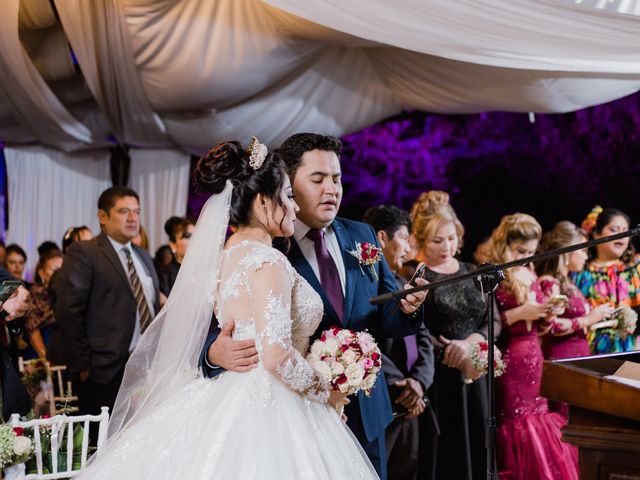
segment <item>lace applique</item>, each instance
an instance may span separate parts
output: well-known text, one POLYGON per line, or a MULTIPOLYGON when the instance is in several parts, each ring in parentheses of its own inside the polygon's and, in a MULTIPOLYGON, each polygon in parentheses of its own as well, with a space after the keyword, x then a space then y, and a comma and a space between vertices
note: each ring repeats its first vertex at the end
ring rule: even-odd
POLYGON ((251 399, 256 403, 265 407, 272 405, 273 401, 272 385, 273 377, 266 371, 262 365, 258 365, 250 374, 252 376, 249 390, 251 399))
POLYGON ((247 289, 248 296, 251 296, 250 288, 248 283, 244 277, 246 276, 245 272, 236 271, 232 273, 222 286, 220 290, 220 300, 223 301, 227 300, 230 298, 241 298, 240 287, 247 289))
POLYGON ((295 358, 300 355, 297 351, 293 358, 289 358, 278 367, 278 371, 283 381, 289 385, 293 389, 299 391, 304 391, 312 385, 314 381, 315 373, 308 363, 301 358, 295 358))
POLYGON ((251 339, 255 339, 256 334, 254 321, 251 319, 239 319, 235 321, 235 326, 232 334, 232 338, 237 341, 251 339))
MULTIPOLYGON (((327 402, 329 395, 327 382, 322 382, 300 352, 292 348, 292 323, 287 306, 282 296, 275 296, 270 292, 267 299, 264 317, 267 323, 260 335, 261 339, 265 339, 269 347, 276 346, 287 351, 287 358, 275 369, 282 381, 292 389, 299 392, 316 401, 327 402)), ((265 346, 259 340, 256 345, 260 359, 263 358, 265 346)))
POLYGON ((265 265, 284 264, 287 262, 283 254, 274 248, 264 247, 255 248, 240 261, 240 266, 247 271, 255 272, 265 265))
POLYGON ((270 293, 267 299, 267 304, 264 316, 268 323, 265 328, 263 334, 269 342, 269 345, 277 344, 283 348, 287 348, 286 341, 291 339, 291 320, 288 314, 288 310, 281 296, 276 298, 270 293))

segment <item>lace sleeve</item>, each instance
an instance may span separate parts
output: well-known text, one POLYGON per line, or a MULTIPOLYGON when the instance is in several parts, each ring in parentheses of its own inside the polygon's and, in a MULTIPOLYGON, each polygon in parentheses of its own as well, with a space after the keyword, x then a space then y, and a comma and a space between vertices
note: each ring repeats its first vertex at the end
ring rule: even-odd
POLYGON ((300 352, 293 347, 291 338, 292 332, 291 298, 293 279, 286 265, 286 260, 283 256, 281 261, 264 261, 249 277, 251 296, 251 306, 256 329, 256 346, 260 360, 266 370, 290 388, 311 399, 325 403, 329 397, 329 387, 328 382, 321 380, 300 352))

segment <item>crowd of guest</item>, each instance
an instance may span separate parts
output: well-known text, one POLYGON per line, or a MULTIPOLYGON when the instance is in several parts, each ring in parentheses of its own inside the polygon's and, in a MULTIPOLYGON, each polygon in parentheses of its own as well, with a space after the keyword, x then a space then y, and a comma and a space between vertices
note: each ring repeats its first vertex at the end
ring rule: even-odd
MULTIPOLYGON (((483 478, 486 472, 485 423, 489 411, 486 378, 470 359, 471 346, 486 341, 491 314, 507 371, 496 380, 498 424, 497 467, 508 478, 578 478, 576 449, 561 441, 560 428, 567 422, 567 405, 549 403, 540 393, 543 360, 638 349, 638 334, 621 334, 611 317, 618 306, 640 308, 640 260, 628 238, 596 246, 591 252, 581 250, 507 270, 496 294, 496 311, 490 313, 487 300, 471 279, 432 290, 424 303, 424 325, 413 335, 398 339, 379 339, 386 383, 393 405, 393 419, 387 428, 386 443, 388 479, 483 478)), ((196 223, 187 217, 172 217, 164 224, 169 243, 159 248, 152 259, 148 251, 148 240, 139 220, 139 198, 133 190, 115 186, 103 193, 97 203, 101 232, 93 232, 85 226, 71 227, 65 233, 60 247, 50 240, 41 244, 33 283, 24 281, 26 253, 19 245, 0 245, 0 261, 10 276, 23 281, 30 294, 30 305, 22 319, 22 329, 9 328, 11 323, 2 321, 3 350, 27 358, 41 358, 68 366, 81 413, 96 413, 101 405, 113 406, 128 356, 172 290, 196 223)), ((409 212, 389 204, 369 208, 363 218, 373 229, 399 289, 417 272, 430 283, 472 271, 476 266, 459 258, 465 231, 445 192, 429 191, 419 197, 409 212)), ((492 233, 478 243, 474 256, 476 263, 503 263, 628 230, 630 218, 618 209, 596 207, 580 227, 563 220, 545 234, 536 219, 520 212, 505 216, 492 233)))

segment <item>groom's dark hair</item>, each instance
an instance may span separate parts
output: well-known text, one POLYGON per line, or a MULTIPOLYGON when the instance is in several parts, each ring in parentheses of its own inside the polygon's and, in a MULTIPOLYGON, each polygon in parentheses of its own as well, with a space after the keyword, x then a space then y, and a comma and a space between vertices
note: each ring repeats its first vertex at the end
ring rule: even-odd
POLYGON ((286 165, 287 171, 292 181, 298 168, 302 162, 303 153, 314 150, 330 151, 335 152, 339 160, 342 149, 342 142, 336 137, 312 133, 297 133, 287 138, 280 146, 279 152, 286 165))

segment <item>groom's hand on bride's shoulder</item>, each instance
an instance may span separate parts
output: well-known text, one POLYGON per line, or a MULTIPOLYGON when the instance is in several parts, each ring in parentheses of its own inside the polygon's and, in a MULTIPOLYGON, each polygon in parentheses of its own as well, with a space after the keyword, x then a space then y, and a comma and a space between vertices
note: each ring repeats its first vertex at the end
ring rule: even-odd
POLYGON ((219 335, 209 348, 207 354, 207 358, 210 364, 228 370, 238 372, 246 372, 257 366, 258 356, 255 344, 255 340, 251 339, 247 340, 233 340, 232 335, 235 325, 233 320, 224 324, 219 335))

